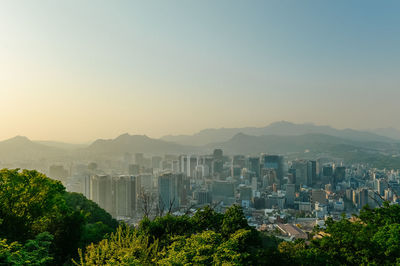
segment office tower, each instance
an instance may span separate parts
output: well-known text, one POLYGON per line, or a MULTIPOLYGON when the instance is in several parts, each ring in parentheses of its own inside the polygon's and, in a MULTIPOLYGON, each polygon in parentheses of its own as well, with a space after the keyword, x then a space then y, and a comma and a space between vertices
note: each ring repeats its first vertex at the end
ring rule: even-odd
POLYGON ((138 175, 140 172, 140 168, 139 164, 131 164, 129 165, 128 174, 131 175, 138 175))
POLYGON ((266 169, 271 169, 275 170, 277 175, 277 179, 281 182, 283 178, 284 172, 284 163, 283 158, 282 156, 274 155, 265 155, 265 154, 261 156, 260 163, 260 167, 266 169))
POLYGON ((286 184, 286 192, 285 196, 286 198, 286 202, 287 206, 292 207, 294 205, 295 197, 295 184, 286 184))
POLYGON ((180 168, 178 167, 180 167, 179 162, 179 160, 172 160, 171 162, 172 168, 172 172, 174 173, 178 173, 180 172, 180 168))
POLYGON ((206 190, 202 189, 204 190, 195 191, 194 194, 194 199, 198 201, 196 202, 199 204, 211 204, 212 202, 212 196, 210 191, 206 190))
POLYGON ((188 174, 188 170, 189 160, 187 155, 181 155, 179 156, 180 168, 180 172, 181 172, 187 175, 188 174))
POLYGON ((352 201, 353 197, 353 190, 351 189, 346 189, 345 194, 346 199, 352 201))
POLYGON ((145 164, 145 159, 143 153, 136 153, 135 156, 135 163, 139 165, 140 166, 144 166, 145 164))
POLYGON ((235 196, 234 192, 235 186, 233 182, 227 181, 214 180, 212 184, 212 192, 213 198, 232 198, 235 196))
POLYGON ((338 185, 337 184, 344 181, 346 176, 346 167, 340 166, 336 167, 335 166, 334 173, 334 185, 338 185))
POLYGON ((235 178, 239 178, 240 177, 242 172, 242 168, 239 166, 232 165, 231 168, 231 176, 235 178))
POLYGON ((153 187, 153 175, 148 173, 144 173, 137 176, 140 178, 140 182, 141 188, 147 191, 151 191, 153 187))
POLYGON ((304 185, 311 186, 312 184, 312 164, 310 161, 304 160, 297 160, 292 162, 292 164, 291 169, 295 169, 295 175, 296 185, 304 185))
POLYGON ((386 180, 384 179, 378 179, 377 182, 377 190, 379 194, 379 195, 384 196, 384 193, 387 188, 388 188, 388 184, 386 180))
POLYGON ((363 207, 367 204, 368 204, 368 189, 364 188, 361 188, 354 191, 353 192, 353 202, 357 207, 357 208, 361 209, 363 207))
POLYGON ((333 166, 331 165, 326 165, 322 167, 322 175, 321 180, 323 184, 332 183, 333 181, 333 166))
POLYGON ((90 199, 90 177, 89 175, 85 175, 83 178, 82 186, 83 185, 82 191, 84 196, 88 199, 90 199))
POLYGON ((114 216, 115 216, 115 204, 113 184, 111 177, 108 175, 92 175, 90 181, 90 199, 97 203, 101 207, 114 216))
POLYGON ((131 198, 130 196, 131 203, 132 217, 135 216, 136 212, 138 212, 140 209, 141 200, 139 200, 140 197, 143 191, 142 186, 141 179, 142 181, 141 176, 130 176, 130 187, 131 198))
POLYGON ((255 176, 258 178, 260 178, 260 158, 258 157, 250 157, 249 160, 249 170, 255 173, 255 176))
POLYGON ((188 177, 194 177, 194 175, 196 168, 198 164, 198 160, 197 156, 190 156, 189 159, 189 167, 188 165, 189 172, 187 174, 188 177))
POLYGON ((153 156, 151 159, 151 164, 152 168, 156 169, 160 169, 161 167, 162 157, 158 156, 153 156))
POLYGON ((186 200, 186 196, 188 187, 188 184, 185 175, 182 173, 174 174, 170 172, 169 173, 165 173, 159 176, 158 181, 158 189, 159 195, 160 207, 167 211, 171 208, 171 210, 177 209, 182 205, 187 204, 186 200))
POLYGON ((222 149, 215 149, 213 153, 214 160, 223 160, 223 153, 222 149))
MULTIPOLYGON (((167 160, 163 160, 161 164, 162 164, 161 167, 162 170, 165 171, 172 171, 173 166, 172 161, 167 160)), ((178 167, 178 172, 180 172, 180 164, 178 167)))
POLYGON ((240 186, 239 189, 240 197, 238 198, 242 201, 244 200, 251 201, 253 193, 252 195, 252 188, 249 186, 240 186))
POLYGON ((212 156, 202 156, 198 158, 198 166, 200 166, 204 169, 203 174, 202 172, 203 177, 207 177, 211 176, 213 168, 213 160, 214 160, 212 156))
POLYGON ((253 191, 257 191, 258 189, 258 181, 257 177, 252 177, 251 180, 251 186, 253 191))
POLYGON ((312 160, 310 161, 309 161, 311 165, 311 180, 313 184, 317 182, 317 162, 312 160))
POLYGON ((292 184, 296 184, 296 169, 292 167, 288 169, 288 183, 292 184))
POLYGON ((322 204, 326 204, 327 202, 326 192, 324 190, 320 189, 318 190, 312 190, 311 199, 311 203, 314 204, 317 202, 321 203, 322 204))
POLYGON ((64 168, 64 166, 60 165, 51 165, 49 169, 49 177, 50 177, 57 180, 61 180, 61 181, 65 179, 69 176, 69 171, 64 168))
POLYGON ((133 155, 130 153, 126 152, 123 157, 124 162, 125 166, 131 164, 133 161, 133 155))
POLYGON ((213 162, 213 166, 212 171, 214 176, 220 176, 222 174, 223 170, 223 161, 221 160, 214 160, 213 162))
POLYGON ((268 169, 264 168, 262 169, 261 170, 261 180, 262 186, 263 188, 267 188, 269 186, 273 186, 271 185, 278 182, 276 171, 275 169, 268 169))
POLYGON ((116 216, 129 217, 131 217, 133 213, 132 199, 131 198, 136 196, 136 191, 131 191, 132 188, 131 183, 131 177, 129 176, 119 176, 113 178, 114 185, 115 189, 114 193, 115 195, 115 210, 116 216))
POLYGON ((190 181, 186 176, 185 174, 181 173, 175 173, 174 175, 176 179, 177 192, 179 199, 179 207, 185 206, 188 204, 187 197, 188 193, 190 189, 190 181))
POLYGON ((176 180, 175 176, 171 173, 165 173, 167 174, 162 174, 158 179, 158 186, 159 196, 160 208, 164 210, 164 211, 168 211, 170 208, 174 209, 178 207, 179 205, 179 201, 178 197, 176 180))

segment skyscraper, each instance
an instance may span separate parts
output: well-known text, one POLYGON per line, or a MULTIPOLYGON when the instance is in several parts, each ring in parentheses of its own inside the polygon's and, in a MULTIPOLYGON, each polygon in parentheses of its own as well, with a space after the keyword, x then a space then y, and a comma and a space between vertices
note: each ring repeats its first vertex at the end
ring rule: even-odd
POLYGON ((295 169, 295 175, 296 185, 304 185, 311 186, 312 184, 312 178, 313 174, 312 169, 312 164, 310 161, 304 160, 297 160, 292 162, 292 169, 295 169))
POLYGON ((164 209, 164 211, 168 211, 169 209, 174 210, 180 207, 181 205, 186 203, 186 190, 185 175, 181 173, 175 174, 170 172, 162 174, 158 177, 158 187, 160 208, 164 209))
POLYGON ((276 155, 265 155, 265 154, 261 156, 260 163, 260 167, 266 169, 273 169, 276 171, 277 177, 279 181, 282 181, 284 174, 284 161, 282 156, 276 155))

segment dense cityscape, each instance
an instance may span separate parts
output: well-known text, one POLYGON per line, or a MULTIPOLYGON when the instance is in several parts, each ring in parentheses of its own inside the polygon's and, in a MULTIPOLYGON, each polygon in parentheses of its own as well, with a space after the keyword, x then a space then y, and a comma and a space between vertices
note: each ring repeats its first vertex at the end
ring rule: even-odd
POLYGON ((163 0, 140 1, 64 0, 56 1, 0 0, 0 265, 10 266, 187 265, 239 266, 244 265, 322 265, 400 265, 400 33, 400 0, 274 1, 203 0, 199 1, 163 0))
POLYGON ((367 204, 371 207, 380 207, 384 201, 400 203, 399 170, 378 169, 372 168, 365 164, 350 165, 332 158, 319 158, 315 160, 302 159, 287 161, 284 156, 264 154, 257 156, 247 156, 243 155, 225 156, 222 149, 215 149, 213 154, 204 156, 186 155, 145 156, 141 153, 125 153, 120 161, 120 168, 107 168, 96 163, 78 166, 71 177, 64 167, 57 165, 50 166, 49 177, 60 177, 68 191, 81 193, 98 204, 118 220, 122 220, 136 225, 145 214, 152 215, 171 213, 177 215, 193 213, 199 208, 209 205, 222 213, 234 203, 242 206, 249 224, 259 229, 276 233, 279 228, 281 237, 290 239, 305 238, 315 225, 324 226, 324 221, 328 216, 338 220, 344 212, 348 218, 367 204))

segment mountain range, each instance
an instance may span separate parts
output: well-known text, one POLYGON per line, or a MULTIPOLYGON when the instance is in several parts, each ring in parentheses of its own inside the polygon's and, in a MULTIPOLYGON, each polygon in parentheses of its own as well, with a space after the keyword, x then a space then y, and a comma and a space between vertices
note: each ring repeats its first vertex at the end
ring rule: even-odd
POLYGON ((181 153, 192 154, 210 154, 214 148, 222 148, 226 154, 257 154, 263 152, 283 154, 293 153, 315 155, 326 153, 343 158, 347 156, 367 158, 363 155, 386 156, 382 160, 392 158, 400 154, 400 140, 396 139, 393 130, 385 132, 391 133, 394 138, 390 138, 371 131, 363 131, 348 129, 339 130, 328 126, 319 126, 311 124, 297 124, 286 122, 277 122, 268 126, 259 128, 255 127, 211 129, 203 130, 193 135, 167 136, 157 139, 151 138, 144 135, 134 135, 124 134, 114 139, 99 139, 88 145, 79 145, 47 141, 32 141, 25 137, 18 136, 11 139, 0 142, 0 160, 31 160, 36 159, 69 156, 75 157, 84 154, 86 159, 97 155, 120 156, 127 152, 133 153, 137 152, 151 154, 177 154, 181 153))
MULTIPOLYGON (((297 124, 284 121, 273 123, 265 127, 255 127, 233 128, 207 129, 201 131, 193 135, 180 135, 176 136, 170 135, 162 137, 161 139, 178 143, 184 145, 193 145, 202 146, 211 143, 227 141, 239 133, 255 136, 271 135, 284 136, 296 136, 310 134, 323 134, 341 138, 359 141, 368 141, 393 142, 395 139, 382 135, 377 134, 371 131, 363 131, 351 129, 336 129, 332 127, 315 125, 310 123, 304 124, 297 124)), ((396 140, 400 140, 400 136, 396 140)))

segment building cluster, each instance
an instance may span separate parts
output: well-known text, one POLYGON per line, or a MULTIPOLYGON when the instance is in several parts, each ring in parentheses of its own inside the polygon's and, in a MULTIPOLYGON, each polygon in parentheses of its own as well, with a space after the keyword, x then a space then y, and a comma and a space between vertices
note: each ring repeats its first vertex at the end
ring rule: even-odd
MULTIPOLYGON (((261 154, 257 156, 248 156, 240 155, 226 156, 221 149, 215 149, 211 155, 171 155, 147 157, 143 154, 125 154, 118 163, 101 162, 86 168, 82 167, 71 177, 67 178, 66 185, 68 190, 82 193, 117 218, 136 221, 142 217, 146 209, 155 214, 170 212, 178 215, 208 205, 222 212, 232 204, 241 205, 250 223, 260 229, 294 232, 299 231, 286 224, 306 222, 321 223, 327 216, 340 217, 342 213, 350 214, 358 211, 366 205, 373 207, 379 206, 386 200, 394 204, 400 202, 400 177, 398 171, 372 169, 365 165, 346 165, 341 161, 333 158, 303 159, 288 159, 282 155, 261 154)), ((51 170, 62 171, 58 167, 51 170)))

